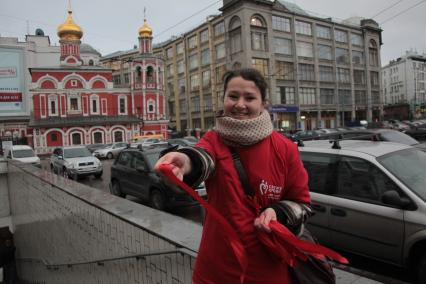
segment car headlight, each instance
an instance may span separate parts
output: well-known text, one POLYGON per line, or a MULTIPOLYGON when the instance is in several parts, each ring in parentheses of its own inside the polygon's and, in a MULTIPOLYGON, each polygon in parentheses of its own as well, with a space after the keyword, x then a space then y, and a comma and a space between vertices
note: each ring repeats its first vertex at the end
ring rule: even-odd
POLYGON ((74 168, 74 164, 69 162, 67 162, 66 164, 65 162, 65 167, 69 169, 73 169, 74 168))

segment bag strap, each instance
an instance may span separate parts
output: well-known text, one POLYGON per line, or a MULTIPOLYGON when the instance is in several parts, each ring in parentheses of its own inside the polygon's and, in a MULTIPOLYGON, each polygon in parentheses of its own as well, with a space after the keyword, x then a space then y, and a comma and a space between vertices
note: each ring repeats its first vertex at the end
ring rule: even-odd
POLYGON ((247 196, 253 197, 253 192, 250 187, 247 175, 241 162, 240 157, 238 153, 235 148, 231 147, 230 148, 230 149, 235 167, 239 177, 240 181, 245 192, 247 196))

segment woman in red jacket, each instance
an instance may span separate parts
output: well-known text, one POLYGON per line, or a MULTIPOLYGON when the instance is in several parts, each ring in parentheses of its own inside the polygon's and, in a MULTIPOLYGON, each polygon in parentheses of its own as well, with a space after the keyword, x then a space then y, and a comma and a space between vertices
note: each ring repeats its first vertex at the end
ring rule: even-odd
MULTIPOLYGON (((297 235, 310 212, 309 205, 308 177, 300 158, 297 146, 282 135, 274 131, 269 114, 265 108, 267 84, 262 75, 255 69, 244 69, 228 72, 224 77, 224 111, 217 117, 215 130, 207 132, 194 148, 183 148, 166 154, 157 161, 156 169, 162 163, 171 164, 174 175, 192 186, 205 181, 208 194, 208 201, 231 225, 244 245, 248 258, 248 265, 244 277, 244 283, 290 283, 287 266, 280 261, 266 249, 257 236, 257 230, 270 231, 269 224, 270 220, 278 220, 297 235), (230 148, 234 148, 239 155, 250 185, 254 198, 249 197, 242 186, 233 162, 230 148)), ((227 284, 240 283, 242 271, 218 222, 207 214, 193 276, 194 283, 220 283, 227 284)))

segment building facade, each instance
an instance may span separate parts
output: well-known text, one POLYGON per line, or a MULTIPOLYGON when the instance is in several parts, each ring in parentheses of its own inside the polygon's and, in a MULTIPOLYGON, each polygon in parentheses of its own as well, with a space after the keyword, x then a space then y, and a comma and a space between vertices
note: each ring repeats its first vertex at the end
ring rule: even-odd
POLYGON ((385 117, 389 119, 418 119, 426 116, 426 54, 421 55, 414 51, 407 51, 405 55, 395 60, 390 61, 387 65, 382 68, 382 87, 385 109, 385 117))
POLYGON ((89 55, 94 53, 87 46, 81 44, 82 30, 73 20, 70 8, 66 21, 58 27, 58 35, 60 39, 60 51, 59 62, 57 66, 38 67, 30 68, 31 78, 31 89, 33 108, 29 124, 32 129, 34 147, 37 153, 50 153, 54 147, 60 146, 129 141, 136 135, 144 134, 167 134, 167 121, 164 114, 164 99, 158 94, 148 93, 145 88, 161 88, 162 80, 157 66, 152 66, 151 37, 152 32, 146 22, 139 32, 140 47, 137 58, 130 66, 136 70, 134 74, 137 92, 127 88, 114 88, 112 70, 108 68, 97 66, 98 61, 89 55), (87 56, 82 56, 81 51, 85 47, 87 56))
POLYGON ((270 86, 268 96, 275 129, 313 129, 319 127, 334 127, 362 120, 370 121, 380 119, 383 111, 380 89, 380 60, 381 30, 376 22, 366 19, 353 19, 343 22, 339 22, 312 16, 292 3, 281 1, 224 0, 220 15, 210 17, 202 24, 194 29, 157 46, 154 52, 164 55, 166 67, 166 86, 171 125, 179 130, 199 128, 208 129, 213 127, 215 112, 221 109, 223 96, 222 77, 226 70, 244 67, 255 67, 265 75, 270 86))

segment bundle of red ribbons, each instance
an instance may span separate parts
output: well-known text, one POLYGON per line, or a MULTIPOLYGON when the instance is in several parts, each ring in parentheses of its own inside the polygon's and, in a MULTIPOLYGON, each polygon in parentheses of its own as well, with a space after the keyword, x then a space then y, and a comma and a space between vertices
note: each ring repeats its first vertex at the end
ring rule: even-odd
MULTIPOLYGON (((336 252, 321 245, 301 240, 297 237, 283 225, 275 221, 270 222, 271 233, 259 231, 259 238, 264 245, 269 249, 271 253, 275 255, 285 263, 291 266, 294 265, 295 256, 305 261, 308 255, 318 258, 325 256, 344 264, 348 263, 347 259, 336 252)), ((177 185, 202 205, 210 215, 220 223, 227 236, 236 258, 241 266, 242 272, 241 280, 243 281, 248 262, 247 256, 243 245, 239 237, 236 232, 224 217, 213 207, 203 199, 190 187, 180 180, 173 174, 170 164, 162 164, 159 168, 160 172, 171 182, 177 185)))

